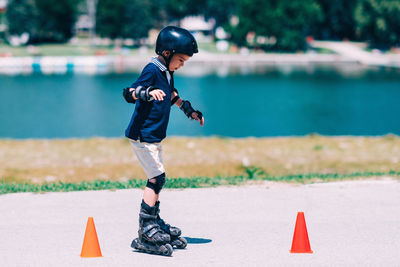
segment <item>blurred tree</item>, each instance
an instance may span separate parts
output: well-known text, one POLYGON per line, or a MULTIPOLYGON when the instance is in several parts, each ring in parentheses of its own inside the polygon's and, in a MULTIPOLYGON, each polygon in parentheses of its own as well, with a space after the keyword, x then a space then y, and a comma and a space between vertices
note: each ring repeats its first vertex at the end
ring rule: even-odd
POLYGON ((237 1, 233 0, 207 0, 206 3, 205 7, 203 10, 206 19, 213 18, 215 19, 216 23, 215 27, 222 26, 226 26, 226 25, 229 21, 230 17, 234 14, 235 14, 237 7, 237 1))
POLYGON ((164 0, 163 7, 165 7, 166 12, 170 21, 177 21, 187 16, 191 15, 195 15, 202 14, 206 6, 206 4, 207 0, 164 0))
POLYGON ((232 26, 230 30, 232 37, 232 41, 241 46, 246 45, 257 46, 266 50, 270 50, 293 51, 305 49, 306 45, 305 37, 311 30, 311 26, 315 23, 322 21, 323 15, 321 8, 316 0, 240 0, 238 4, 238 12, 239 22, 236 26, 232 26), (262 43, 257 43, 257 36, 260 36, 263 41, 262 43), (249 33, 254 33, 254 38, 247 38, 249 33))
POLYGON ((165 6, 166 4, 166 0, 151 0, 150 3, 150 12, 151 16, 153 19, 153 25, 155 28, 160 29, 164 27, 168 24, 168 16, 167 11, 165 6))
POLYGON ((215 28, 226 25, 230 17, 234 14, 237 5, 235 0, 152 0, 153 10, 152 14, 156 17, 154 25, 158 28, 161 28, 170 23, 176 23, 179 25, 180 20, 187 16, 203 15, 206 20, 211 19, 215 19, 215 28))
POLYGON ((152 27, 154 23, 155 18, 151 15, 151 0, 131 0, 126 3, 123 19, 125 22, 122 33, 122 37, 127 38, 131 38, 136 39, 146 37, 148 37, 148 32, 152 27))
POLYGON ((59 0, 55 3, 51 0, 12 0, 8 2, 6 17, 7 16, 9 34, 14 35, 14 34, 29 33, 30 36, 29 43, 52 42, 64 42, 68 40, 72 37, 74 24, 76 20, 77 9, 77 5, 80 0, 59 0))
POLYGON ((324 14, 324 19, 319 23, 315 24, 313 32, 314 37, 318 39, 328 39, 332 40, 355 39, 355 30, 354 11, 358 0, 337 0, 333 1, 329 0, 317 0, 321 7, 324 14))
MULTIPOLYGON (((114 39, 118 37, 122 37, 122 29, 124 25, 125 14, 124 9, 126 0, 98 0, 96 16, 96 33, 103 37, 108 37, 114 39)), ((134 15, 132 13, 132 18, 134 15)))
POLYGON ((35 0, 38 14, 37 21, 37 35, 33 37, 35 42, 65 42, 69 40, 73 34, 73 27, 76 21, 77 17, 78 5, 81 0, 57 0, 56 2, 53 0, 35 0))
POLYGON ((35 25, 37 21, 37 12, 35 2, 35 0, 10 0, 7 5, 6 17, 8 24, 8 33, 12 35, 19 35, 23 33, 28 33, 31 35, 35 32, 36 28, 35 25))
POLYGON ((236 9, 236 5, 237 1, 233 0, 151 0, 152 5, 151 12, 154 18, 154 26, 157 28, 162 28, 172 22, 177 22, 187 16, 196 15, 204 15, 206 20, 213 18, 215 19, 216 23, 215 27, 222 26, 227 23, 230 17, 236 9))
POLYGON ((137 39, 149 36, 148 35, 148 31, 152 28, 155 18, 151 15, 152 7, 150 0, 99 0, 98 3, 96 17, 96 31, 103 37, 108 37, 112 39, 119 38, 129 38, 137 39))
POLYGON ((377 47, 385 50, 391 46, 400 46, 400 0, 359 0, 354 13, 356 24, 357 22, 356 34, 363 40, 368 40, 372 47, 377 47))

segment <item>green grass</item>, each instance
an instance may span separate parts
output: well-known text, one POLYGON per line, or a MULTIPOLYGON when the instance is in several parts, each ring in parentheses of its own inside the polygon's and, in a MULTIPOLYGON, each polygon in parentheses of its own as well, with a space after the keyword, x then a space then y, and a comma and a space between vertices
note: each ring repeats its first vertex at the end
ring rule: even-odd
MULTIPOLYGON (((47 44, 35 45, 33 50, 28 50, 27 46, 12 47, 12 46, 5 44, 0 44, 0 56, 1 54, 5 55, 10 54, 13 56, 17 56, 21 57, 28 56, 90 56, 98 54, 98 53, 106 55, 118 55, 122 52, 119 50, 115 50, 113 46, 100 46, 92 47, 88 45, 57 44, 47 44)), ((127 51, 129 55, 137 54, 137 49, 129 49, 125 51, 127 51)))
MULTIPOLYGON (((92 46, 85 44, 72 44, 68 43, 62 44, 39 44, 31 46, 22 46, 14 47, 4 43, 0 43, 0 56, 12 56, 16 57, 37 56, 80 56, 105 55, 119 55, 123 52, 124 55, 134 55, 139 53, 137 47, 132 47, 126 48, 122 51, 119 49, 115 49, 114 45, 104 46, 105 45, 97 46, 92 46)), ((231 52, 229 48, 228 51, 219 51, 214 42, 200 42, 198 43, 200 51, 204 51, 216 54, 229 54, 231 53, 236 54, 239 52, 231 52)), ((336 54, 332 51, 324 48, 315 48, 312 50, 319 54, 336 54)), ((154 47, 148 47, 148 51, 151 55, 154 51, 154 47)), ((250 53, 260 53, 254 50, 250 50, 250 53)), ((267 54, 276 52, 262 52, 267 54)))
POLYGON ((313 52, 314 51, 319 54, 337 54, 336 52, 330 49, 326 48, 313 48, 313 52))
MULTIPOLYGON (((83 56, 96 55, 96 53, 102 53, 108 55, 118 55, 122 52, 119 50, 115 50, 113 45, 107 46, 98 46, 92 47, 88 45, 59 44, 44 44, 34 45, 34 50, 28 50, 28 46, 24 46, 14 47, 7 44, 0 44, 0 54, 7 55, 5 54, 10 54, 13 56, 76 56, 83 56)), ((200 49, 203 50, 214 53, 222 53, 216 49, 215 43, 199 43, 200 49)), ((138 48, 129 48, 124 52, 128 52, 128 55, 133 55, 138 53, 138 48)), ((154 50, 153 46, 148 48, 149 53, 152 53, 154 50)))
MULTIPOLYGON (((179 178, 168 178, 164 188, 198 188, 222 186, 237 185, 242 185, 254 181, 270 181, 283 182, 306 183, 333 181, 386 176, 396 177, 400 177, 400 172, 393 171, 385 172, 356 172, 347 174, 329 173, 325 174, 319 173, 298 174, 278 176, 271 176, 265 173, 262 169, 255 167, 245 168, 245 174, 231 177, 201 177, 179 178)), ((96 180, 90 182, 64 183, 60 181, 52 183, 35 184, 27 182, 23 183, 12 182, 8 182, 4 180, 0 182, 0 195, 3 194, 23 192, 32 192, 36 193, 55 192, 85 191, 92 190, 111 190, 135 188, 142 188, 146 185, 146 180, 140 179, 133 179, 126 181, 96 180)))

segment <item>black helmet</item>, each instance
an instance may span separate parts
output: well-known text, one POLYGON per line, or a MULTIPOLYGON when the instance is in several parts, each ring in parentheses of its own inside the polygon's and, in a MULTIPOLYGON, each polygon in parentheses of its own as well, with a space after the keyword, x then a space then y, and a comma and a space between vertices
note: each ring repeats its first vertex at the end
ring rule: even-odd
POLYGON ((186 55, 191 56, 195 53, 198 53, 198 48, 197 43, 195 39, 191 33, 187 30, 179 27, 173 26, 167 26, 161 30, 157 38, 155 51, 157 54, 162 56, 163 51, 170 51, 171 56, 176 53, 181 53, 186 55))

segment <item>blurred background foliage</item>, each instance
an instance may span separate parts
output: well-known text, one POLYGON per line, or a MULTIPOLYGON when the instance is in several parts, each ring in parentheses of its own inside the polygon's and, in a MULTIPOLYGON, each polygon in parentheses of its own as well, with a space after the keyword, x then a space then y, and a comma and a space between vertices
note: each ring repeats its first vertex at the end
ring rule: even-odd
POLYGON ((400 41, 400 1, 396 0, 387 1, 371 0, 359 0, 357 3, 354 14, 356 25, 355 25, 357 37, 361 39, 369 40, 373 46, 385 49, 391 46, 398 46, 400 41))
POLYGON ((109 38, 113 40, 119 38, 130 38, 142 43, 141 39, 147 38, 151 29, 159 30, 164 26, 170 24, 180 25, 180 21, 185 17, 201 15, 207 20, 212 20, 214 24, 212 35, 215 41, 215 32, 218 27, 222 27, 228 34, 227 40, 237 46, 261 49, 265 51, 296 51, 303 50, 307 47, 306 37, 322 40, 340 40, 367 41, 371 47, 386 49, 400 44, 400 0, 253 0, 92 0, 8 0, 6 9, 2 13, 6 26, 3 36, 7 41, 7 36, 29 34, 29 43, 40 43, 53 42, 60 43, 69 41, 74 35, 74 26, 80 14, 86 12, 91 2, 94 6, 95 30, 94 34, 99 37, 109 38))
POLYGON ((74 35, 72 30, 78 14, 78 3, 82 0, 57 0, 57 2, 50 0, 12 0, 8 2, 6 16, 9 34, 17 34, 28 33, 30 37, 30 43, 59 42, 66 42, 74 35))

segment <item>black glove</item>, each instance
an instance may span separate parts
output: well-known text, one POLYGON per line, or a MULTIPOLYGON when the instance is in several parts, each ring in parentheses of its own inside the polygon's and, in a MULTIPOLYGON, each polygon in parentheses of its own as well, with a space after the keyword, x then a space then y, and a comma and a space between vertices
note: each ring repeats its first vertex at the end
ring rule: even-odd
POLYGON ((181 105, 180 108, 185 114, 189 119, 193 119, 192 114, 193 113, 197 113, 198 118, 201 120, 203 116, 201 112, 197 110, 194 110, 189 101, 185 100, 183 100, 181 105))

